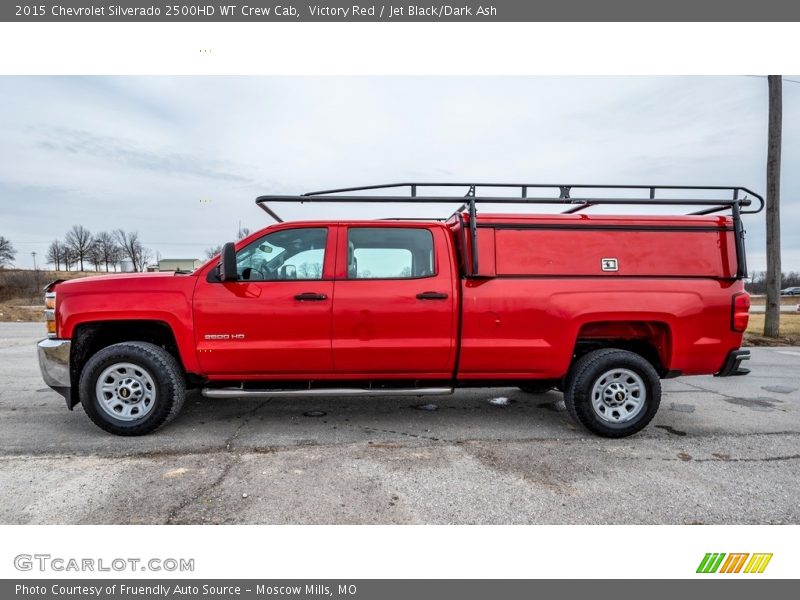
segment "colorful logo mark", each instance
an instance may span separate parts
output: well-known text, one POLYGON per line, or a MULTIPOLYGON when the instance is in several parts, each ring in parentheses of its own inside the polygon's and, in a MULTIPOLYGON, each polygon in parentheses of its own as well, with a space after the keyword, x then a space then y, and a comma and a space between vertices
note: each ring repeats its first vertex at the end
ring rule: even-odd
POLYGON ((697 573, 763 573, 770 561, 773 555, 772 553, 733 553, 729 554, 721 553, 706 553, 696 570, 697 573))

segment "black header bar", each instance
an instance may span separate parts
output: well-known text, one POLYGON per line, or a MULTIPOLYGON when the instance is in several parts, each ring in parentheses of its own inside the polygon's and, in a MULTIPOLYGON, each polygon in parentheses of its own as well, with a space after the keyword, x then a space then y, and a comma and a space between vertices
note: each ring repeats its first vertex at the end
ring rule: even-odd
POLYGON ((299 22, 422 22, 427 21, 466 22, 750 22, 800 21, 800 3, 784 0, 664 0, 496 0, 485 2, 471 1, 445 3, 434 0, 380 2, 375 0, 356 2, 341 0, 225 0, 219 1, 149 0, 33 0, 28 2, 14 1, 0 3, 0 22, 299 22))
POLYGON ((0 581, 0 592, 3 598, 21 600, 214 600, 409 600, 437 600, 450 597, 462 600, 555 598, 560 597, 613 597, 622 600, 632 600, 646 597, 651 600, 672 600, 676 598, 724 597, 730 600, 743 600, 755 597, 788 598, 796 591, 796 580, 763 579, 760 575, 731 578, 711 575, 700 580, 611 580, 535 580, 423 580, 419 579, 369 580, 360 579, 324 580, 315 579, 301 580, 274 579, 270 580, 240 579, 211 580, 191 579, 24 579, 0 581))

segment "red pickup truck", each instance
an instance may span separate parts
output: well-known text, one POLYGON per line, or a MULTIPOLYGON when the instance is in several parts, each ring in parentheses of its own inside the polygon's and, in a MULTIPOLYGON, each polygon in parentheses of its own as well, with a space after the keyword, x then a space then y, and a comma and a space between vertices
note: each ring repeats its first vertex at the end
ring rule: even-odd
POLYGON ((121 435, 144 435, 171 421, 181 409, 187 389, 200 388, 206 397, 434 395, 452 393, 455 388, 516 386, 533 393, 558 387, 572 418, 601 437, 623 437, 641 430, 655 416, 661 397, 660 379, 686 375, 745 375, 741 362, 750 356, 739 347, 748 321, 749 299, 742 282, 746 274, 742 215, 762 210, 763 198, 740 187, 604 186, 517 184, 395 184, 314 192, 299 196, 262 196, 256 203, 279 222, 235 243, 227 243, 220 254, 191 273, 116 274, 50 284, 46 290, 48 338, 38 344, 40 364, 45 382, 64 396, 70 410, 80 401, 87 415, 104 430, 121 435), (449 218, 281 222, 275 203, 325 203, 462 204, 449 218), (484 213, 492 205, 536 206, 538 212, 484 213), (655 214, 665 208, 682 207, 679 214, 655 214), (754 211, 751 197, 761 203, 754 211))

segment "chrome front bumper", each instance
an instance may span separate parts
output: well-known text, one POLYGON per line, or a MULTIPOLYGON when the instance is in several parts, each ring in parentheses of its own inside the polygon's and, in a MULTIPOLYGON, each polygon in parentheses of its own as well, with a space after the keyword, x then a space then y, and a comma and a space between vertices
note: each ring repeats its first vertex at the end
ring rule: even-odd
POLYGON ((56 391, 68 397, 71 385, 70 370, 70 352, 71 344, 70 340, 46 339, 38 342, 38 356, 41 373, 45 383, 56 391))

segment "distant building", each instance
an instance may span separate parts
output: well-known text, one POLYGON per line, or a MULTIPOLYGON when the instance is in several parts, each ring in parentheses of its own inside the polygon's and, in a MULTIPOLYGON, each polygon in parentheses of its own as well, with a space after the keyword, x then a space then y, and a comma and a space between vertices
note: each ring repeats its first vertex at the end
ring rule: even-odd
POLYGON ((132 261, 128 259, 124 259, 120 261, 120 271, 123 272, 133 272, 134 270, 134 266, 132 261))
POLYGON ((157 270, 162 272, 167 271, 192 271, 201 265, 202 263, 201 259, 191 258, 180 258, 178 259, 162 259, 158 261, 157 270))

